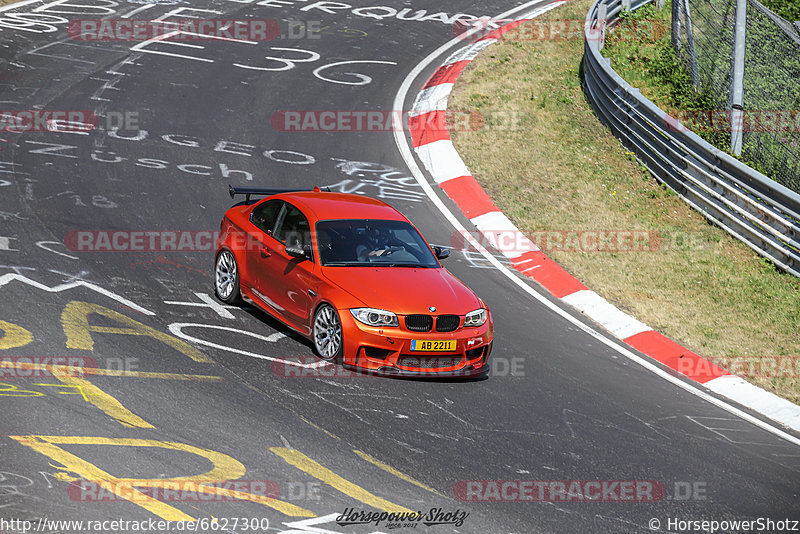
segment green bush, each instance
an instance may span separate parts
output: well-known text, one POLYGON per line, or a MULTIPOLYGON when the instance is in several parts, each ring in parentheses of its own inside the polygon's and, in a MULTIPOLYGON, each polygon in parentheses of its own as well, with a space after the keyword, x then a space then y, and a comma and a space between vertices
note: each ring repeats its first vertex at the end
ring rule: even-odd
POLYGON ((800 0, 761 0, 761 3, 780 16, 790 21, 800 21, 800 0))

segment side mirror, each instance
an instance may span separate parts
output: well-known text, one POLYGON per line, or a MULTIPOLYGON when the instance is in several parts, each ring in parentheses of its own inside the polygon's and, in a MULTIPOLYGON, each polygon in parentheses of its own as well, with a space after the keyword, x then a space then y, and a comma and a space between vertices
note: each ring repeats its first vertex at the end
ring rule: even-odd
POLYGON ((293 246, 286 246, 285 249, 286 254, 294 258, 298 258, 307 259, 309 258, 309 253, 306 247, 299 245, 295 245, 293 246))
POLYGON ((446 248, 442 247, 434 246, 433 251, 437 259, 442 260, 448 258, 450 255, 450 250, 446 248))

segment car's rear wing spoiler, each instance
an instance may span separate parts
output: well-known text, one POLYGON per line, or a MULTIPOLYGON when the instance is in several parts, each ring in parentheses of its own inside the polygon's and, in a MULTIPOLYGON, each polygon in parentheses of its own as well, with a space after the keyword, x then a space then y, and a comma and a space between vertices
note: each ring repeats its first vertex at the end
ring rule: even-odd
POLYGON ((242 187, 229 185, 229 193, 232 199, 237 195, 245 195, 247 204, 249 204, 251 196, 269 196, 282 193, 305 192, 312 192, 331 191, 327 188, 322 188, 317 187, 305 189, 303 188, 293 188, 289 189, 281 188, 242 187))

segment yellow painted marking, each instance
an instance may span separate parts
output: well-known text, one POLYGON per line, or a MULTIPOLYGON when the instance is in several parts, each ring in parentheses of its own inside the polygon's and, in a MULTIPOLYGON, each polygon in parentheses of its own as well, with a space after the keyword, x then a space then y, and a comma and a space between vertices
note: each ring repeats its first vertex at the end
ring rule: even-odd
MULTIPOLYGON (((161 502, 133 488, 128 491, 124 491, 116 485, 120 480, 90 463, 74 455, 55 445, 60 437, 31 435, 29 436, 8 436, 11 438, 60 463, 68 470, 78 474, 82 478, 98 484, 115 494, 134 503, 139 506, 165 520, 174 521, 187 520, 192 521, 196 519, 176 508, 161 502)), ((65 438, 73 443, 83 444, 87 442, 80 440, 91 440, 97 438, 65 438)))
POLYGON ((79 384, 57 384, 39 383, 35 383, 34 386, 47 387, 68 387, 73 389, 75 391, 61 391, 57 394, 68 395, 81 395, 86 402, 90 402, 89 398, 83 390, 83 386, 79 384))
POLYGON ((395 504, 375 495, 355 484, 345 479, 318 463, 299 451, 281 447, 273 447, 269 449, 282 458, 288 463, 329 485, 341 492, 369 506, 389 512, 411 512, 411 510, 395 504))
POLYGON ((395 476, 403 480, 419 487, 442 497, 447 497, 434 489, 422 483, 415 480, 409 476, 380 461, 361 451, 355 450, 353 452, 366 461, 395 476))
POLYGON ((66 305, 62 313, 61 320, 64 332, 67 337, 66 347, 76 349, 93 350, 94 342, 91 332, 130 335, 139 335, 151 337, 171 347, 198 362, 207 363, 213 363, 213 360, 182 340, 154 329, 111 309, 95 304, 77 301, 72 301, 66 305), (116 327, 94 326, 89 324, 89 315, 97 314, 127 326, 123 327, 116 327))
POLYGON ((44 370, 52 372, 55 370, 63 371, 72 375, 95 375, 119 377, 149 378, 158 379, 176 380, 197 381, 223 381, 223 378, 219 376, 156 372, 132 371, 61 365, 49 365, 26 362, 18 362, 14 361, 0 360, 0 368, 14 368, 36 370, 44 370))
POLYGON ((39 435, 31 437, 40 439, 52 444, 63 445, 84 445, 142 447, 162 448, 190 453, 206 459, 214 466, 207 473, 185 477, 150 479, 128 479, 120 478, 114 480, 125 482, 135 482, 135 485, 146 486, 150 483, 161 483, 165 481, 172 481, 217 482, 241 478, 246 472, 245 467, 237 460, 227 455, 214 451, 193 446, 188 444, 148 439, 75 436, 44 436, 39 435))
POLYGON ((270 507, 288 516, 301 517, 317 517, 313 512, 289 503, 259 495, 218 487, 204 486, 203 483, 216 483, 239 479, 245 475, 246 470, 243 464, 228 455, 182 443, 145 439, 66 436, 9 436, 58 461, 69 471, 75 472, 88 481, 97 483, 103 488, 139 506, 143 498, 146 505, 154 499, 136 490, 135 487, 147 487, 171 489, 223 496, 236 499, 249 501, 270 507), (214 467, 206 473, 185 477, 151 479, 117 478, 101 471, 91 464, 63 450, 56 445, 103 445, 137 447, 155 447, 176 450, 197 455, 209 461, 214 467), (73 458, 86 464, 101 473, 106 477, 87 476, 66 462, 73 458), (44 452, 33 445, 39 446, 48 445, 48 452, 44 452), (55 457, 51 452, 60 454, 55 457))
MULTIPOLYGON (((63 394, 81 394, 86 401, 91 403, 119 422, 124 426, 131 428, 156 428, 130 411, 112 396, 80 376, 86 374, 94 374, 106 376, 125 376, 181 380, 222 381, 221 377, 198 375, 125 371, 89 368, 61 365, 48 365, 26 362, 0 361, 0 368, 15 368, 47 371, 67 385, 76 389, 75 393, 59 392, 63 394)), ((8 390, 0 390, 0 396, 40 396, 44 393, 19 390, 23 394, 11 393, 2 393, 8 390)), ((43 386, 60 386, 55 384, 33 384, 43 386)))
POLYGON ((66 371, 53 369, 52 374, 66 385, 72 386, 78 388, 82 393, 86 401, 91 403, 124 426, 130 428, 155 428, 155 427, 123 406, 118 400, 87 380, 73 375, 66 371))
POLYGON ((35 397, 44 396, 45 393, 28 390, 22 390, 18 388, 18 386, 4 382, 0 382, 0 396, 21 397, 35 397))
POLYGON ((323 432, 333 439, 340 440, 340 438, 330 432, 299 415, 298 416, 299 418, 306 423, 314 428, 323 432))
POLYGON ((27 330, 15 324, 4 321, 0 321, 0 330, 3 331, 3 337, 0 338, 0 350, 5 349, 16 348, 24 346, 32 342, 33 338, 32 334, 27 330))

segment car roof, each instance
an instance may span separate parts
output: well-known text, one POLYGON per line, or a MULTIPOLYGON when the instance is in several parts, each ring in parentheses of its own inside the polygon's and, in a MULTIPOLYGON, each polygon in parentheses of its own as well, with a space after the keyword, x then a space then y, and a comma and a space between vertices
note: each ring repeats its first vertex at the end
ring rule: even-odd
POLYGON ((318 220, 337 219, 366 219, 407 220, 399 211, 380 200, 360 195, 354 194, 327 192, 294 192, 275 195, 269 198, 279 198, 285 200, 310 213, 318 220))

